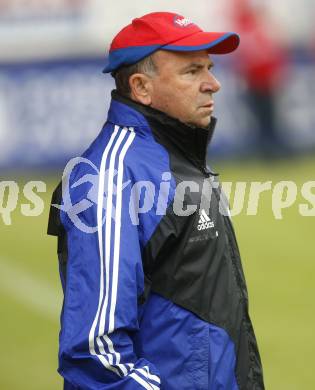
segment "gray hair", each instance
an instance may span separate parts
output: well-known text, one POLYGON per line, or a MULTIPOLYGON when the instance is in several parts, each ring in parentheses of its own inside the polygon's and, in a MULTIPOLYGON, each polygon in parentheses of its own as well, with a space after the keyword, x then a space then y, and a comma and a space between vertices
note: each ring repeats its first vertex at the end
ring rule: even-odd
POLYGON ((153 60, 153 55, 150 55, 136 63, 131 65, 121 67, 116 71, 112 73, 112 75, 115 81, 117 92, 124 96, 130 97, 131 89, 130 90, 129 80, 130 76, 136 73, 140 73, 152 76, 156 74, 157 68, 153 60))

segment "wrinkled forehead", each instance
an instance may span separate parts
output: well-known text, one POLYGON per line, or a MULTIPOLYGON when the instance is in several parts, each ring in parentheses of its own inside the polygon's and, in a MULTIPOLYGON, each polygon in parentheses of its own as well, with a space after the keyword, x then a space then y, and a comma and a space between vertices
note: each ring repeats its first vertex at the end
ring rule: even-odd
POLYGON ((194 64, 202 66, 208 66, 214 64, 207 50, 196 51, 186 52, 175 51, 161 50, 157 50, 152 56, 154 63, 158 69, 177 68, 183 68, 194 64))

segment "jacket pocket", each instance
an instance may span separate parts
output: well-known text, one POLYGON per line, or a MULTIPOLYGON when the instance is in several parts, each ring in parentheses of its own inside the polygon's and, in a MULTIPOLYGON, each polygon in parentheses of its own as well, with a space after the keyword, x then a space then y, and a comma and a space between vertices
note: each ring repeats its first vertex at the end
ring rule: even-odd
POLYGON ((190 362, 189 360, 187 369, 192 380, 193 386, 193 390, 209 390, 208 384, 209 378, 208 371, 209 373, 209 332, 208 325, 203 321, 196 317, 195 322, 190 338, 191 350, 192 352, 190 362))

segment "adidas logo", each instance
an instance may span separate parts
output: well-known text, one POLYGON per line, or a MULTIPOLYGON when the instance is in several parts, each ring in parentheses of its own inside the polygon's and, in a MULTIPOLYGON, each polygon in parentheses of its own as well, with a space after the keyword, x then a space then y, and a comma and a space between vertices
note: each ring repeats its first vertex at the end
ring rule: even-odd
POLYGON ((214 227, 214 223, 206 213, 204 209, 202 209, 200 213, 200 217, 199 219, 197 228, 199 231, 209 229, 214 227))

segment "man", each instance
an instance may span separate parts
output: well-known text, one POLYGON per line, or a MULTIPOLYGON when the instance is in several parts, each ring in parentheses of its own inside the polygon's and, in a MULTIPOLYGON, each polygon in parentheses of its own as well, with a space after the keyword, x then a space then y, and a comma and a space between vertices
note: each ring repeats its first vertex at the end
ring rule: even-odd
POLYGON ((240 39, 233 33, 205 33, 188 19, 172 13, 153 13, 134 20, 113 38, 106 72, 111 72, 116 82, 117 90, 113 92, 107 121, 98 137, 64 177, 62 191, 60 184, 53 196, 53 202, 62 205, 51 209, 49 233, 57 235, 62 281, 65 294, 60 337, 59 371, 65 379, 65 389, 102 389, 229 390, 264 390, 260 358, 248 311, 247 293, 237 245, 231 222, 220 202, 220 193, 215 176, 206 165, 207 146, 212 136, 216 120, 212 115, 214 94, 221 86, 211 72, 213 61, 208 55, 229 53, 237 48, 240 39), (90 183, 97 181, 97 195, 90 183))

